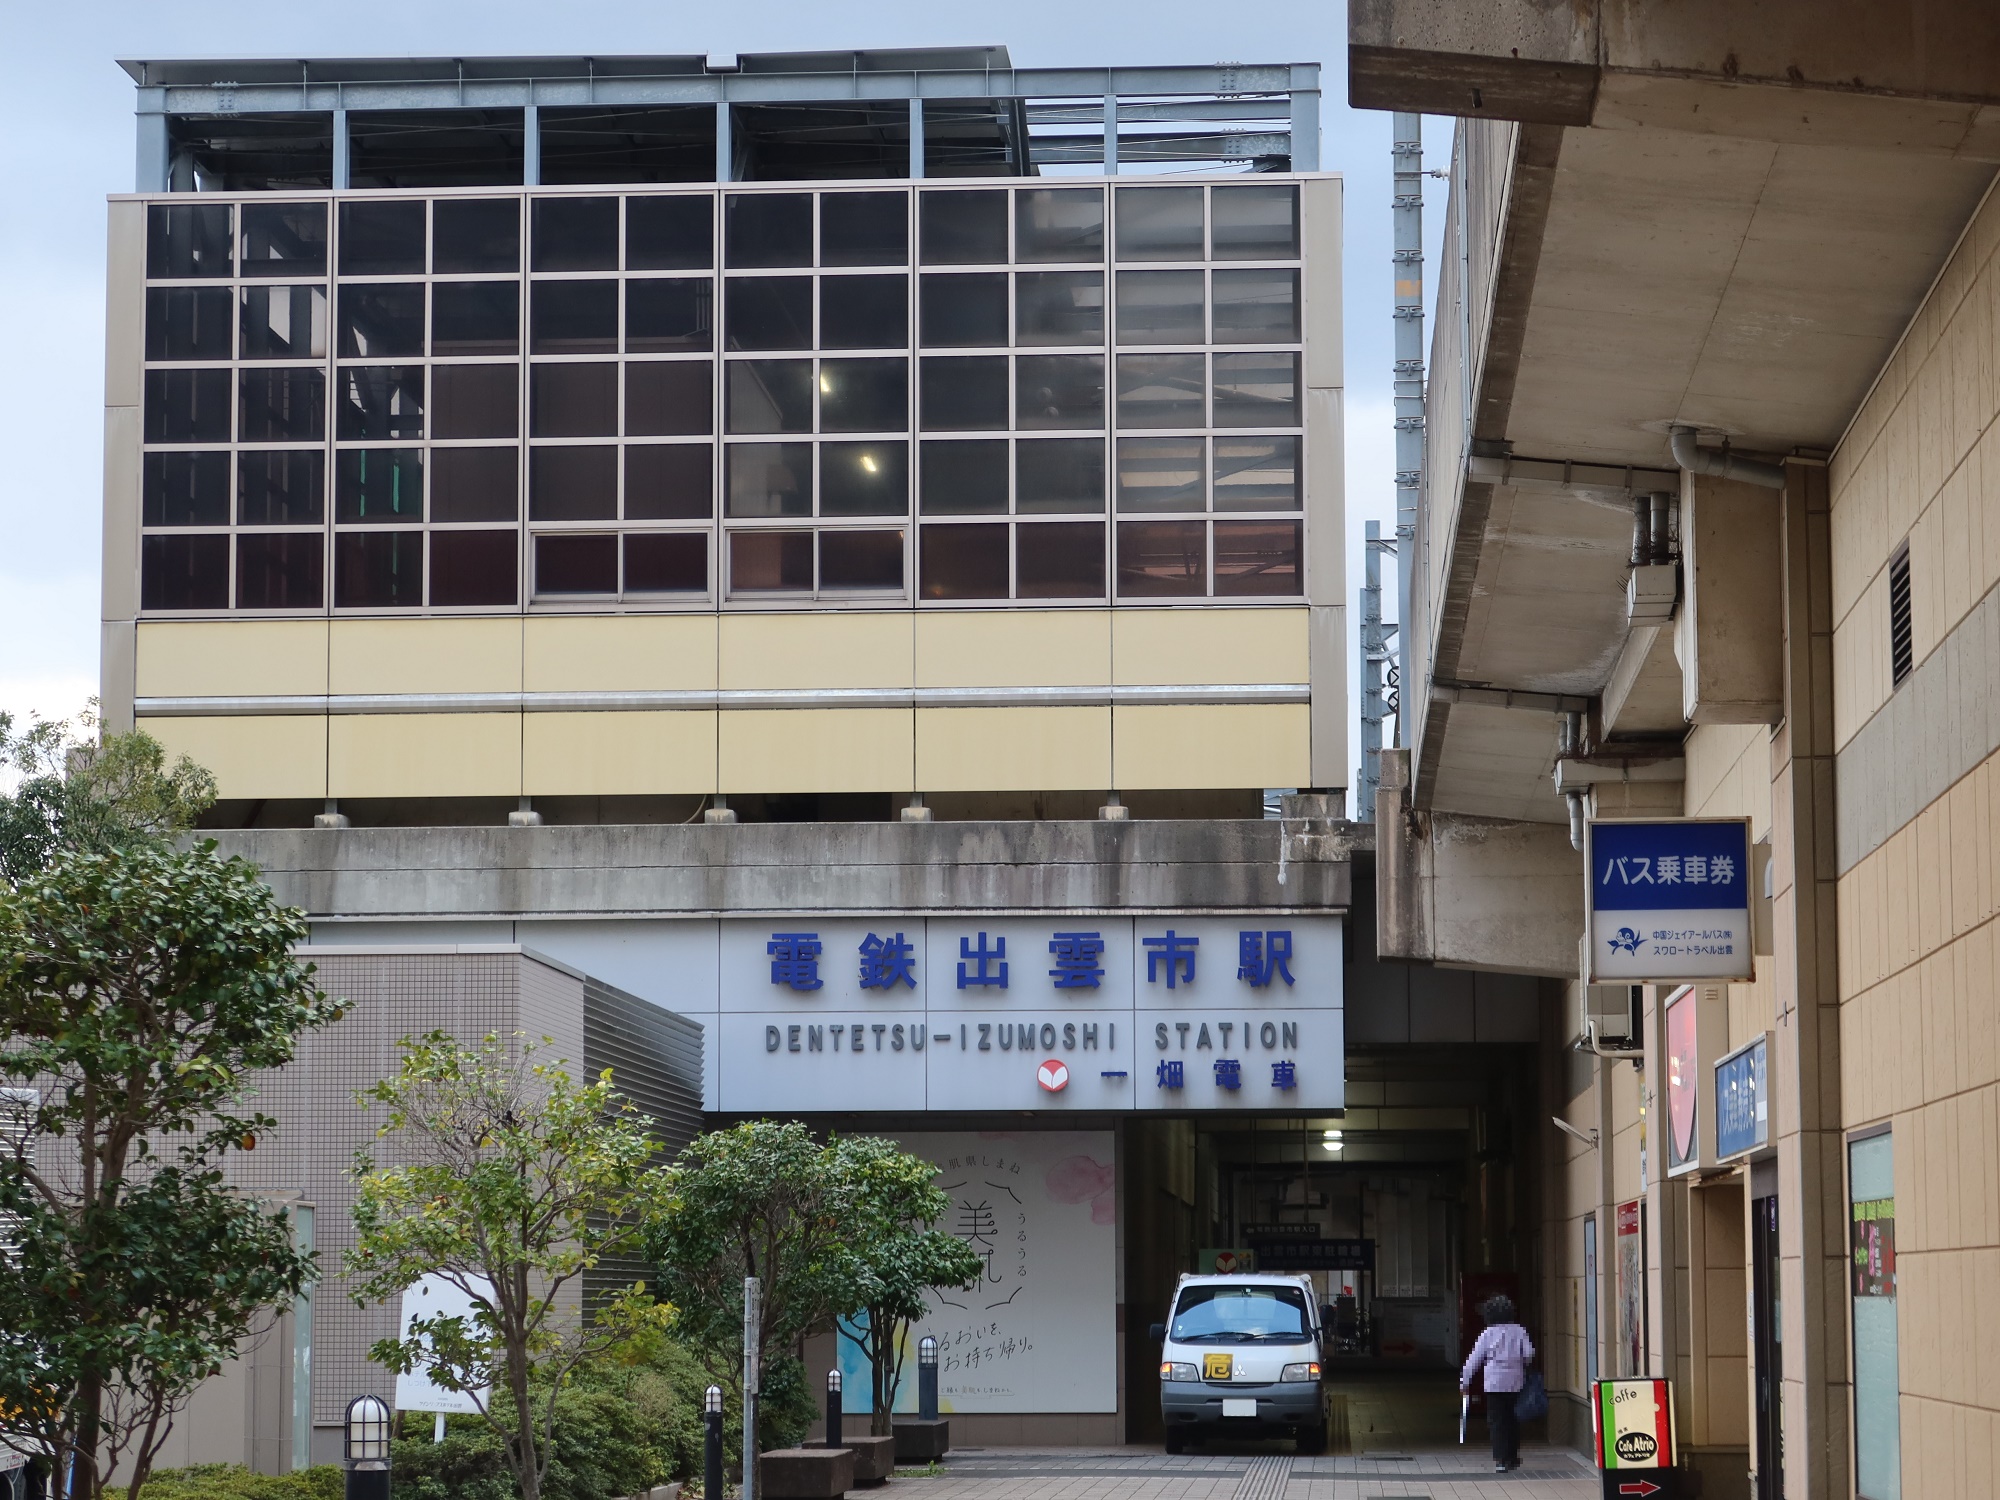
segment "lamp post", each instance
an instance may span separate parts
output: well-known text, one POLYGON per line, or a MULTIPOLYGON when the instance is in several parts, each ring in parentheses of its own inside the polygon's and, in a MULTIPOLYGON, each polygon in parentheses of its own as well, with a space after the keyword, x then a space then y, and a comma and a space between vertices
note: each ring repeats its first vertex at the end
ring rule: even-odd
POLYGON ((344 1422, 345 1500, 390 1500, 390 1410, 382 1400, 372 1395, 364 1395, 351 1400, 346 1409, 344 1422))
POLYGON ((723 1409, 723 1394, 720 1385, 711 1385, 706 1389, 704 1406, 705 1430, 704 1500, 724 1500, 723 1409))
POLYGON ((829 1449, 842 1447, 842 1372, 836 1367, 828 1370, 827 1378, 825 1443, 829 1449))
POLYGON ((919 1346, 919 1381, 918 1400, 920 1421, 931 1422, 938 1420, 939 1412, 938 1365, 938 1344, 935 1337, 928 1335, 921 1339, 919 1346))

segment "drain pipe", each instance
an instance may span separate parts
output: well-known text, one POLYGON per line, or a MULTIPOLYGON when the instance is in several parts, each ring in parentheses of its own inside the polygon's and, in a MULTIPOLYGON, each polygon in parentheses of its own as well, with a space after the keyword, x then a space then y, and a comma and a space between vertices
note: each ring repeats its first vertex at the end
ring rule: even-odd
MULTIPOLYGON (((1558 719, 1558 761, 1580 755, 1585 751, 1585 728, 1583 715, 1579 713, 1564 713, 1558 719)), ((1569 813, 1570 836, 1573 847, 1581 852, 1584 842, 1586 810, 1585 793, 1581 788, 1564 791, 1569 813)), ((1643 522, 1645 513, 1642 504, 1641 517, 1643 522)), ((1644 537, 1643 524, 1639 538, 1644 537)), ((1641 544, 1635 540, 1635 549, 1641 544)))
POLYGON ((1737 457, 1726 449, 1703 449, 1697 445, 1698 430, 1692 426, 1675 425, 1670 428, 1670 449, 1676 463, 1687 472, 1714 476, 1774 489, 1782 489, 1784 485, 1783 465, 1737 457))

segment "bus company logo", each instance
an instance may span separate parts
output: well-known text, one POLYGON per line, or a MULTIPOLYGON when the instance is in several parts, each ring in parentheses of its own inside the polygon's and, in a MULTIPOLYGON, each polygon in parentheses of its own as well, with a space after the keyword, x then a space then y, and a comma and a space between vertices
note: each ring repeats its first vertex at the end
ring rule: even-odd
POLYGON ((1066 1088, 1070 1075, 1069 1067, 1060 1060, 1051 1058, 1043 1062, 1037 1070, 1037 1081, 1043 1090, 1053 1093, 1062 1091, 1066 1088))
POLYGON ((1655 1457, 1658 1451, 1658 1441, 1654 1435, 1643 1431, 1630 1431, 1620 1434, 1616 1439, 1615 1450, 1619 1459, 1627 1463, 1642 1463, 1655 1457))

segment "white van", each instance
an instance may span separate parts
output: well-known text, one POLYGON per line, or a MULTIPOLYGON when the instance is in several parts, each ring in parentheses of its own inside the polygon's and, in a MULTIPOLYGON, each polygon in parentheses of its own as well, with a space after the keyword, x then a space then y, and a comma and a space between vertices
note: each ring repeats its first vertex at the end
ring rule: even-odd
POLYGON ((1152 1336, 1161 1343, 1161 1399, 1167 1453, 1180 1453, 1188 1443, 1220 1436, 1293 1435, 1302 1454, 1324 1453, 1327 1441, 1327 1416, 1322 1384, 1325 1311, 1317 1304, 1310 1276, 1275 1274, 1183 1275, 1177 1284, 1166 1324, 1152 1324, 1152 1336))

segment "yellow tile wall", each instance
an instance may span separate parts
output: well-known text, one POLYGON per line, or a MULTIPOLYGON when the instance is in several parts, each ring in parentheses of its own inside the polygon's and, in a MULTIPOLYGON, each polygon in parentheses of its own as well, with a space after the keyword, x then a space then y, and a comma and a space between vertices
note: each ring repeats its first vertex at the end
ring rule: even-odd
POLYGON ((340 619, 330 622, 330 691, 335 695, 512 692, 521 691, 523 619, 516 616, 497 618, 340 619))
POLYGON ((530 796, 582 795, 589 796, 708 794, 716 790, 717 713, 705 710, 536 713, 522 715, 523 791, 530 796))
POLYGON ((516 797, 522 793, 522 714, 514 713, 335 715, 328 722, 328 795, 335 797, 516 797))
POLYGON ((908 709, 801 709, 797 710, 738 710, 720 714, 717 753, 720 792, 901 792, 914 790, 914 716, 908 709))
POLYGON ((170 757, 187 755, 216 778, 218 797, 228 799, 294 798, 323 799, 327 794, 328 719, 319 715, 290 716, 168 717, 142 719, 138 726, 159 740, 170 757))
POLYGON ((717 675, 718 621, 714 614, 606 616, 530 616, 523 625, 523 687, 530 692, 714 690, 717 675))
POLYGON ((1099 790, 1111 788, 1111 708, 1067 706, 1057 707, 918 709, 915 716, 916 785, 926 791, 982 791, 1099 790))
POLYGON ((142 622, 137 626, 136 697, 272 696, 321 695, 328 690, 328 620, 301 620, 142 622))
POLYGON ((915 684, 921 687, 1049 686, 1096 686, 1111 683, 1111 612, 1107 610, 1019 612, 982 611, 920 612, 915 619, 915 684))
POLYGON ((719 617, 719 685, 724 689, 906 688, 913 684, 914 612, 906 611, 879 614, 819 613, 728 614, 719 617))
POLYGON ((1308 682, 1309 626, 1306 609, 1208 609, 1118 610, 1112 618, 1112 668, 1118 684, 1235 684, 1302 683, 1308 682))
POLYGON ((1246 788, 1292 787, 1309 784, 1309 708, 1305 705, 1266 705, 1120 706, 1111 715, 1114 782, 1120 789, 1246 788))

